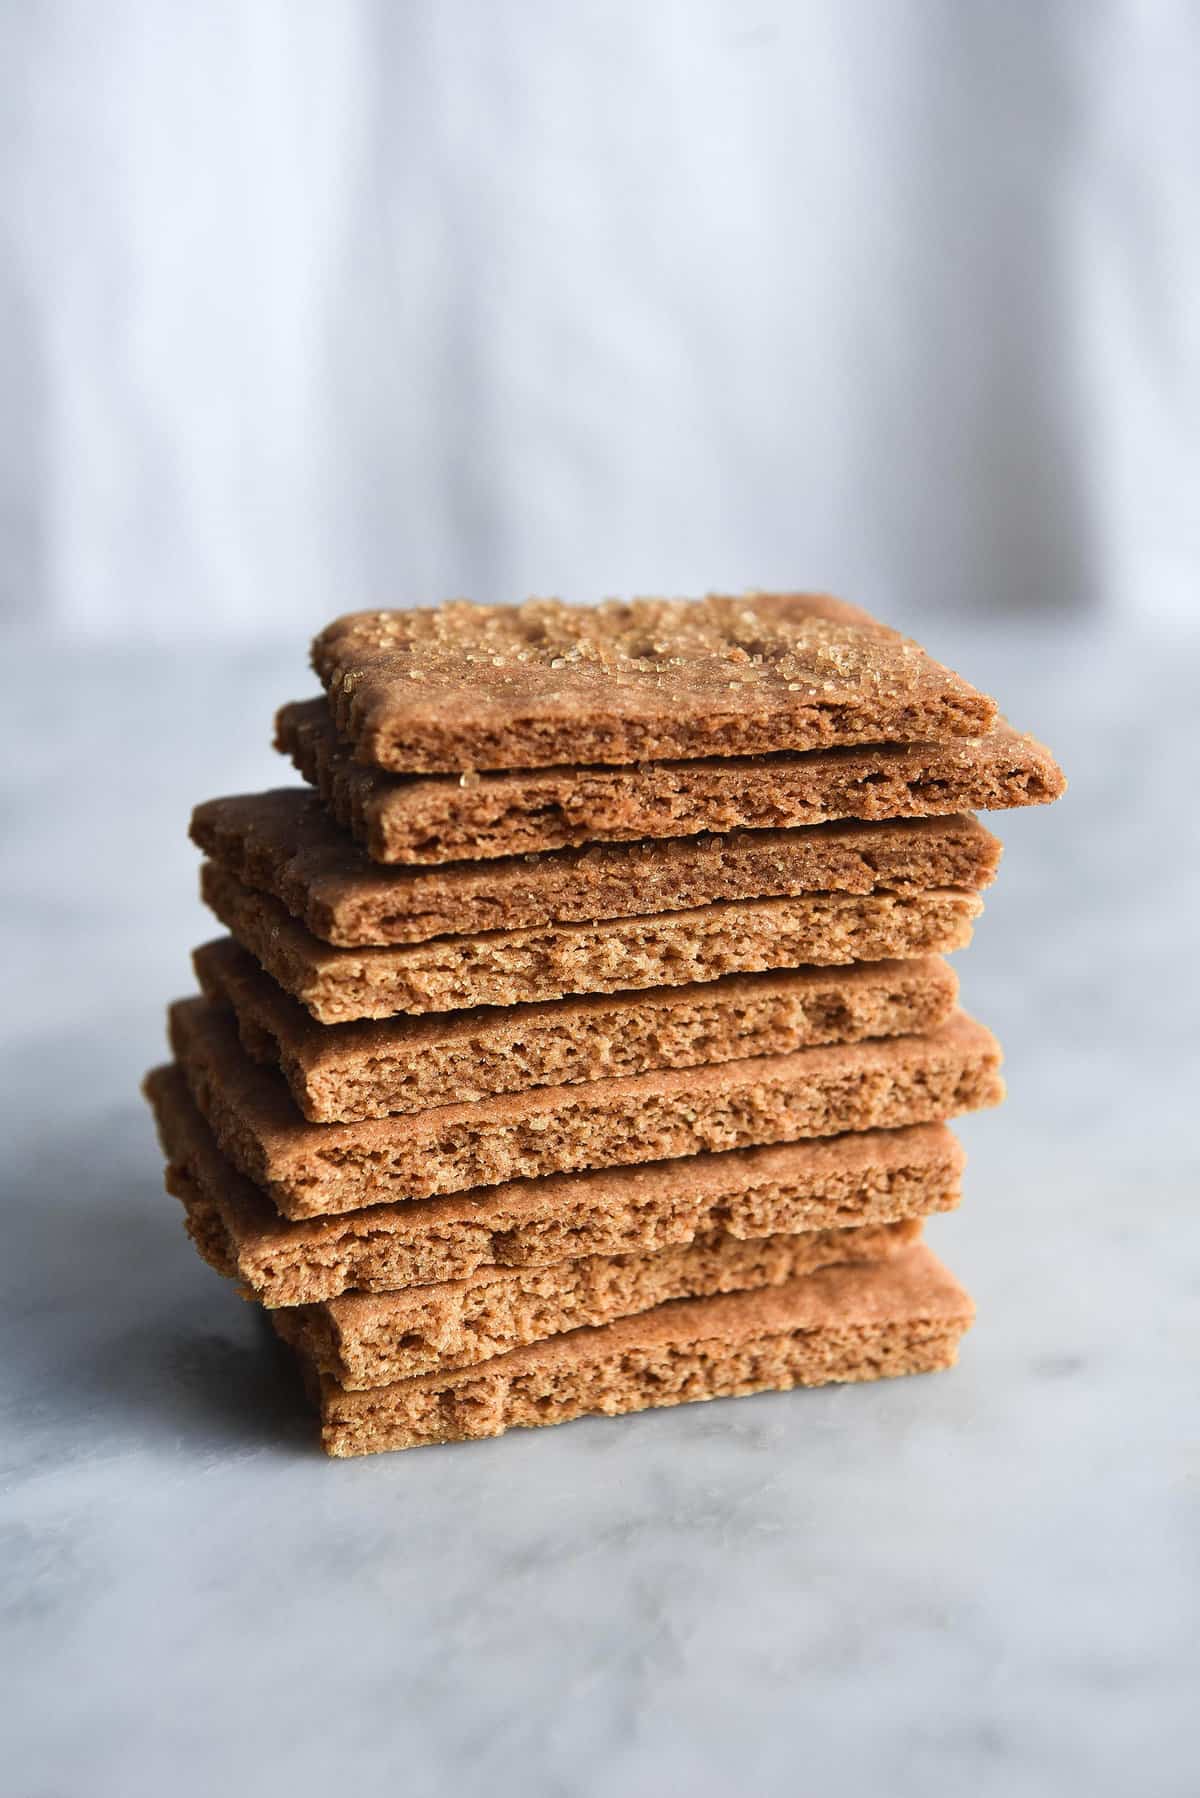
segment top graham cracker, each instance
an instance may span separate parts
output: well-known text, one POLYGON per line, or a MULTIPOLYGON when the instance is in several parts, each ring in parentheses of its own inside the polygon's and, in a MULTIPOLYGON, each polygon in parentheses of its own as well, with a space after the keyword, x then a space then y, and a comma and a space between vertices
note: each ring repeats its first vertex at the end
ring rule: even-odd
POLYGON ((996 716, 996 703, 928 656, 923 649, 855 607, 820 594, 751 595, 690 600, 638 599, 583 607, 541 599, 514 606, 483 606, 460 600, 435 608, 363 612, 337 619, 316 638, 311 655, 338 728, 361 763, 401 773, 460 772, 732 756, 878 742, 911 742, 979 735, 996 716))

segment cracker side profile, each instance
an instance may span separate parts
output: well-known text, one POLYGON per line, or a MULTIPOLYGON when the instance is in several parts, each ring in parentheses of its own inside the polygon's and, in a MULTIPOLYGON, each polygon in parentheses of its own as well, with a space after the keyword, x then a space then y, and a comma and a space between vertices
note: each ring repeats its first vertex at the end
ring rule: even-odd
POLYGON ((234 1166, 265 1189, 283 1215, 296 1218, 336 1213, 386 1201, 420 1198, 525 1177, 658 1160, 715 1150, 935 1121, 1000 1102, 1000 1048, 989 1031, 961 1012, 924 1035, 800 1051, 795 1054, 562 1087, 547 1087, 470 1104, 446 1106, 404 1117, 314 1126, 301 1118, 280 1075, 245 1056, 229 1013, 201 998, 170 1006, 170 1043, 198 1105, 234 1166))
POLYGON ((648 762, 627 768, 586 766, 464 776, 399 776, 361 767, 337 734, 325 704, 319 700, 284 705, 276 717, 276 746, 320 792, 336 818, 380 863, 439 864, 466 859, 483 860, 607 841, 684 837, 712 831, 791 828, 847 819, 876 820, 922 817, 1050 803, 1066 784, 1049 750, 1000 721, 984 735, 942 742, 712 760, 648 762))
POLYGON ((649 1254, 587 1257, 543 1269, 494 1270, 462 1280, 380 1295, 350 1294, 324 1304, 277 1311, 271 1319, 278 1332, 306 1355, 320 1373, 347 1390, 364 1390, 426 1373, 472 1366, 526 1344, 646 1311, 661 1303, 780 1285, 828 1266, 881 1260, 899 1253, 920 1238, 920 1220, 843 1230, 803 1232, 740 1241, 719 1230, 649 1254))
POLYGON ((348 1391, 326 1378, 302 1355, 308 1383, 320 1406, 322 1444, 330 1455, 345 1456, 501 1435, 512 1427, 541 1427, 596 1413, 608 1416, 711 1398, 840 1382, 858 1382, 946 1368, 954 1364, 960 1339, 973 1320, 972 1300, 925 1245, 920 1242, 887 1260, 825 1269, 767 1290, 666 1303, 648 1312, 521 1347, 481 1364, 451 1373, 433 1373, 364 1391, 348 1391))
POLYGON ((243 1048, 254 1059, 281 1068, 297 1107, 310 1122, 344 1122, 416 1112, 440 1105, 481 1100, 538 1086, 568 1084, 796 1051, 800 1048, 913 1033, 937 1027, 954 1010, 958 977, 941 957, 861 963, 838 969, 802 968, 776 974, 734 975, 707 984, 398 1018, 330 1025, 318 1023, 230 937, 197 948, 192 958, 202 992, 233 1010, 243 1048))
POLYGON ((951 887, 981 890, 995 878, 1002 846, 975 818, 963 815, 872 824, 850 822, 790 830, 741 831, 653 841, 608 844, 427 868, 377 864, 337 826, 319 797, 305 786, 209 800, 194 808, 190 833, 196 845, 238 881, 278 899, 316 938, 341 947, 418 943, 432 938, 660 913, 716 902, 829 892, 869 894, 880 890, 901 893, 951 887))
POLYGON ((586 1256, 649 1252, 719 1230, 741 1241, 775 1234, 863 1227, 918 1218, 958 1206, 964 1157, 960 1143, 944 1125, 915 1125, 626 1167, 517 1180, 452 1196, 382 1204, 345 1214, 298 1221, 284 1220, 261 1189, 236 1170, 220 1150, 177 1065, 153 1069, 144 1083, 167 1161, 166 1186, 184 1206, 188 1232, 206 1261, 268 1307, 313 1303, 353 1291, 373 1293, 462 1279, 490 1269, 545 1268, 586 1256))
POLYGON ((387 948, 340 950, 318 941, 269 896, 246 887, 215 863, 201 868, 201 895, 221 923, 279 984, 324 1024, 453 1011, 484 1005, 512 1006, 588 993, 610 993, 707 982, 732 973, 759 972, 808 964, 836 965, 952 952, 967 945, 983 902, 973 893, 954 890, 898 895, 809 894, 794 898, 731 902, 654 916, 449 938, 387 948))

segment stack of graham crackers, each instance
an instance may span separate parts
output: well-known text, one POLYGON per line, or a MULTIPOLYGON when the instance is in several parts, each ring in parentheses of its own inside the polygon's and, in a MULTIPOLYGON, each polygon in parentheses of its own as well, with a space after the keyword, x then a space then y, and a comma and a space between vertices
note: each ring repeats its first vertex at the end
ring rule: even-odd
POLYGON ((330 1454, 369 1453, 725 1395, 946 1368, 972 1315, 970 1299, 921 1241, 923 1218, 958 1204, 963 1156, 945 1120, 1001 1099, 1000 1052, 990 1032, 956 1008, 957 979, 943 956, 967 943, 1000 849, 971 811, 1049 802, 1065 784, 1048 751, 998 718, 993 701, 859 610, 820 596, 751 597, 372 612, 339 619, 313 645, 324 698, 282 708, 276 741, 311 785, 207 802, 193 816, 205 899, 229 933, 194 956, 202 994, 170 1008, 171 1062, 146 1079, 176 1194, 199 1252, 258 1302, 300 1358, 330 1454))

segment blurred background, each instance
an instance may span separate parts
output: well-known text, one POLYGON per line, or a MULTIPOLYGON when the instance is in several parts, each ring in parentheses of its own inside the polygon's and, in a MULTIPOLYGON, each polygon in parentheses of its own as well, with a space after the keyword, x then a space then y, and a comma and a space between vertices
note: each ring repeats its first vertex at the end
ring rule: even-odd
POLYGON ((8 617, 90 636, 306 633, 340 609, 466 594, 486 600, 799 584, 837 589, 916 628, 925 610, 1193 612, 1200 568, 1200 103, 1200 10, 1189 0, 1032 0, 996 6, 951 0, 572 0, 205 0, 45 0, 4 9, 0 351, 6 427, 0 467, 0 604, 8 617))

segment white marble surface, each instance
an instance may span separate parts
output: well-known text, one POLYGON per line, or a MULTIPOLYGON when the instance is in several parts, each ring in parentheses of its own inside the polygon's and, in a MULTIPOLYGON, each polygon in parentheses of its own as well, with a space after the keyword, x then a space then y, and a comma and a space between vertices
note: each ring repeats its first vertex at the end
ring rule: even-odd
POLYGON ((162 1052, 162 1003, 188 986, 187 949, 205 933, 183 823, 192 800, 280 778, 264 746, 271 705, 304 689, 299 653, 56 656, 68 717, 47 722, 41 651, 8 646, 3 761, 5 989, 0 1015, 5 1162, 2 1346, 3 1786, 17 1798, 207 1798, 213 1792, 618 1794, 969 1791, 981 1798, 1195 1791, 1197 1400, 1196 936, 1200 891, 1194 810, 1197 661, 1194 641, 1012 626, 930 629, 931 641, 1055 745, 1073 780, 1057 810, 1006 819, 1007 859, 974 947, 959 961, 967 999, 1002 1035, 1009 1053, 1010 1105, 966 1126, 972 1157, 965 1208, 931 1234, 979 1299, 980 1320, 953 1375, 868 1389, 762 1397, 344 1465, 321 1459, 289 1370, 247 1307, 195 1259, 167 1197, 137 1078, 162 1052))

